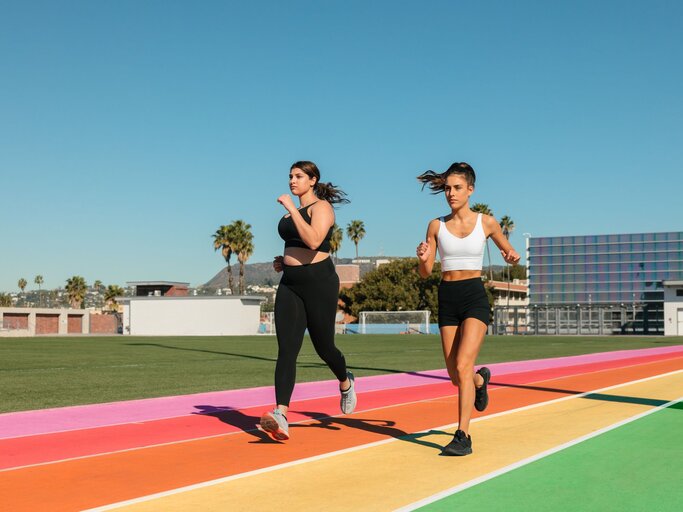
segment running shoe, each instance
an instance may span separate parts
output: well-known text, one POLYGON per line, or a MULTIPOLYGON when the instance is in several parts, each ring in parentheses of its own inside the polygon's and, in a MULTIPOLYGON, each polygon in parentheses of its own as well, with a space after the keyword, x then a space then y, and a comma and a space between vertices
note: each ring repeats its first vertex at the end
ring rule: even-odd
POLYGON ((472 453, 472 447, 471 436, 466 435, 462 430, 456 430, 453 438, 449 444, 442 449, 442 455, 447 456, 464 456, 472 453))
POLYGON ((483 380, 483 384, 480 388, 476 388, 474 405, 477 411, 484 411, 487 407, 489 399, 488 398, 487 386, 490 380, 491 376, 490 370, 486 367, 481 367, 476 373, 482 376, 483 380))
POLYGON ((340 406, 342 413, 347 414, 351 414, 355 409, 357 403, 357 399, 355 389, 354 377, 351 372, 347 372, 347 377, 350 382, 350 387, 346 390, 341 392, 340 406))
POLYGON ((276 408, 271 412, 267 412, 262 415, 258 426, 259 430, 266 432, 274 439, 278 441, 287 440, 289 439, 287 419, 280 409, 276 408))

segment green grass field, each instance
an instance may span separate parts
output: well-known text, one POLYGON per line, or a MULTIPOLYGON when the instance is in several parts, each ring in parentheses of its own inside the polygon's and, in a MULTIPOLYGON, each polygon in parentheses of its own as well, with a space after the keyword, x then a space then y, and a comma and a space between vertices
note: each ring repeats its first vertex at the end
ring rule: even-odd
MULTIPOLYGON (((268 385, 272 385, 277 347, 275 337, 142 337, 119 336, 115 337, 49 337, 5 339, 0 341, 0 412, 5 412, 183 394, 268 385)), ((438 336, 374 335, 343 335, 336 338, 351 370, 358 376, 437 369, 444 367, 438 336)), ((487 363, 564 356, 609 351, 683 344, 683 337, 620 337, 492 336, 486 339, 477 363, 487 363)), ((297 382, 332 379, 331 371, 317 357, 308 338, 299 356, 297 382)))

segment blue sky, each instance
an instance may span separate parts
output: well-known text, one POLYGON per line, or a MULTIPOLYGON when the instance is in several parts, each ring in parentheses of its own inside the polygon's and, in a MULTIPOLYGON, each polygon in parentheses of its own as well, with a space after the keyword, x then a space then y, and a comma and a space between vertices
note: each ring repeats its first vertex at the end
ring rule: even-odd
MULTIPOLYGON (((0 2, 0 234, 0 290, 16 292, 18 279, 44 275, 44 288, 62 287, 73 274, 115 285, 134 280, 208 281, 225 263, 211 245, 211 234, 221 225, 241 218, 253 226, 255 250, 250 262, 269 261, 283 250, 275 228, 284 211, 275 198, 286 191, 290 163, 303 158, 318 163, 324 180, 341 186, 353 202, 338 209, 337 222, 344 227, 351 219, 363 219, 368 233, 360 245, 360 255, 412 256, 431 218, 447 212, 443 197, 421 192, 415 176, 426 169, 443 170, 454 161, 468 161, 479 174, 473 201, 488 203, 496 216, 511 215, 517 227, 510 241, 522 253, 525 233, 540 236, 683 230, 683 3, 676 1, 471 2, 457 1, 325 1, 257 2, 205 1, 0 2)), ((354 256, 353 244, 345 239, 339 256, 354 256)))

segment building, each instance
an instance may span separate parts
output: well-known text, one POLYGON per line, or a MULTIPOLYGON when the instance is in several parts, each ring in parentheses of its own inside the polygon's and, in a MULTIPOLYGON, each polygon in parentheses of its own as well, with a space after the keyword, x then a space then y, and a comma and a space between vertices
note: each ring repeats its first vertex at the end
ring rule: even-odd
POLYGON ((683 281, 664 281, 664 292, 665 296, 664 303, 664 334, 668 336, 683 336, 683 281))
POLYGON ((189 296, 189 283, 185 282, 159 281, 131 281, 126 283, 128 287, 134 287, 135 291, 134 296, 189 296))
POLYGON ((665 281, 683 281, 683 232, 649 233, 528 238, 527 251, 530 303, 530 323, 537 334, 606 334, 610 333, 635 334, 664 334, 665 281))
POLYGON ((527 280, 514 279, 511 282, 494 280, 485 282, 487 288, 491 291, 494 300, 493 307, 493 317, 492 328, 493 334, 501 334, 512 333, 516 334, 525 333, 527 329, 527 313, 529 302, 528 291, 529 289, 527 280))

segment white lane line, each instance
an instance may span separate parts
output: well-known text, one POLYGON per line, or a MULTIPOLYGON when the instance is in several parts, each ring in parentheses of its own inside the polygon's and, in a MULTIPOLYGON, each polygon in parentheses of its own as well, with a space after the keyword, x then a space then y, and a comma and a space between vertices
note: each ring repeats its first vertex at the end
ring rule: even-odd
MULTIPOLYGON (((314 456, 234 475, 174 489, 82 511, 83 512, 100 512, 117 509, 126 506, 145 502, 194 490, 208 487, 248 477, 304 464, 390 443, 402 441, 401 439, 390 438, 387 439, 314 456)), ((534 404, 473 419, 471 423, 487 420, 510 414, 582 397, 592 394, 640 383, 681 373, 683 369, 675 371, 602 388, 545 402, 534 404)), ((426 433, 432 430, 454 428, 458 423, 450 424, 431 428, 418 433, 426 433)), ((664 406, 646 412, 650 413, 664 406)), ((669 403, 675 403, 677 400, 669 403)))
POLYGON ((683 400, 683 396, 644 412, 568 442, 504 467, 500 469, 428 497, 405 506, 394 510, 394 512, 406 512, 415 510, 487 481, 546 457, 625 425, 643 418, 649 415, 671 406, 683 400))

